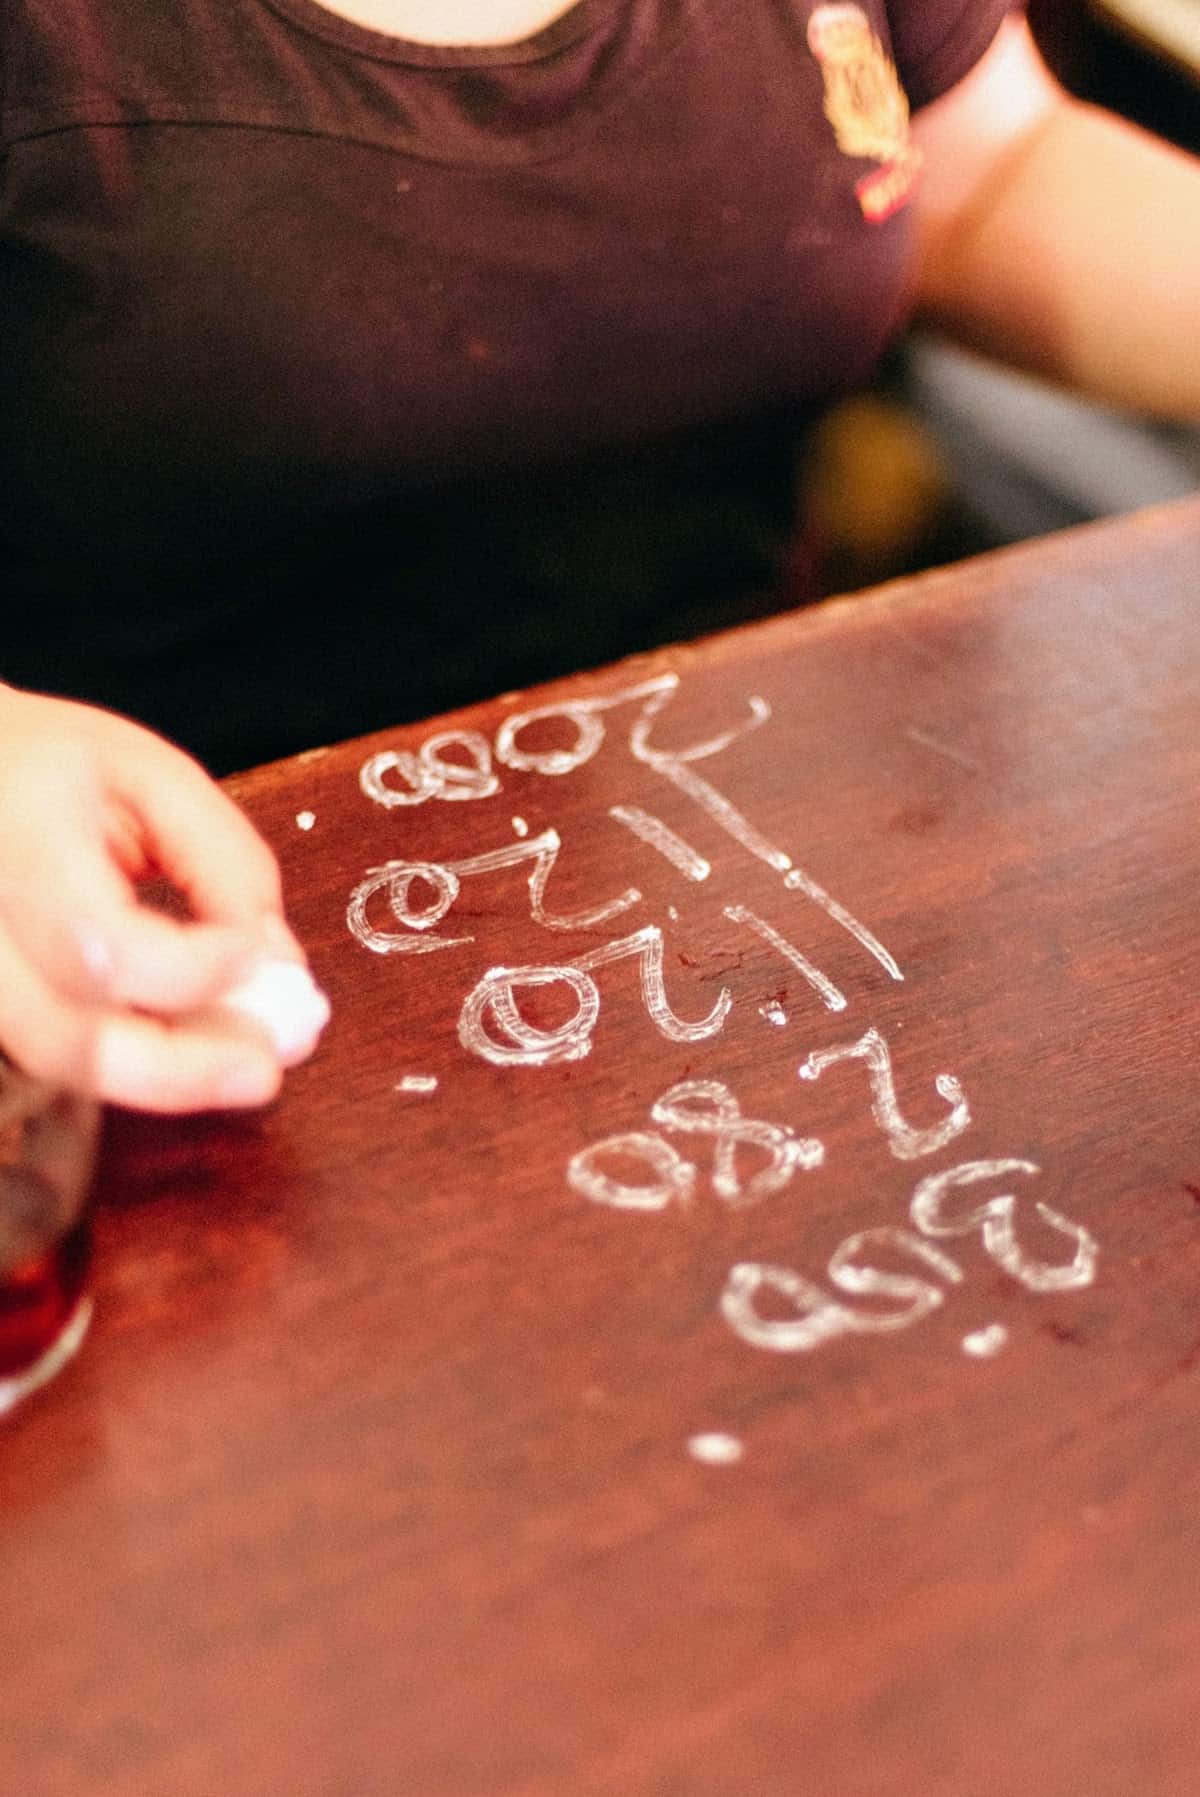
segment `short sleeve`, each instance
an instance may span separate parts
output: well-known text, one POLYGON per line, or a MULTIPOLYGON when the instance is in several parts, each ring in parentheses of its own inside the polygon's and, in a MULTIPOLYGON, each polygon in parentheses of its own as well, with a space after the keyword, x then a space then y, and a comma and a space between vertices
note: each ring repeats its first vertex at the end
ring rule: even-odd
POLYGON ((888 13, 893 52, 903 87, 914 111, 938 98, 968 74, 990 46, 1006 15, 1024 10, 1020 0, 889 0, 888 13))

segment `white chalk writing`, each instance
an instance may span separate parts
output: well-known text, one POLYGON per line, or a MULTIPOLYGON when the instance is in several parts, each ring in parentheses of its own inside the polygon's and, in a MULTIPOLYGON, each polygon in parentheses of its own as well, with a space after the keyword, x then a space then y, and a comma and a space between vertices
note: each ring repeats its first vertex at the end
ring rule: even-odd
POLYGON ((820 1165, 825 1155, 822 1143, 809 1138, 799 1138, 787 1127, 742 1116, 738 1102, 727 1086, 716 1080, 692 1079, 677 1083, 652 1104, 650 1116, 654 1122, 679 1133, 714 1137, 713 1189, 720 1198, 733 1205, 749 1204, 765 1197, 789 1183, 798 1168, 807 1170, 820 1165), (755 1172, 743 1187, 736 1168, 736 1149, 750 1143, 769 1155, 769 1164, 755 1172))
POLYGON ((641 840, 657 850, 688 879, 698 883, 706 880, 711 872, 711 864, 687 844, 660 819, 636 806, 618 805, 610 808, 609 815, 629 829, 641 840))
POLYGON ((351 896, 346 919, 352 932, 364 946, 380 954, 413 954, 461 946, 474 940, 471 936, 419 939, 402 932, 380 930, 368 921, 367 908, 376 893, 385 893, 391 913, 407 932, 429 930, 447 914, 460 892, 462 877, 499 871, 533 860, 527 881, 532 919, 542 928, 563 932, 593 927, 637 904, 642 894, 634 887, 601 904, 558 915, 544 909, 545 888, 562 846, 558 832, 551 827, 538 835, 463 859, 446 863, 392 861, 372 870, 351 896), (433 901, 420 910, 412 908, 408 897, 415 881, 434 889, 433 901))
POLYGON ((1010 1275, 1032 1291, 1041 1293, 1078 1289, 1093 1283, 1099 1247, 1089 1232, 1040 1201, 1035 1204, 1037 1213, 1049 1229, 1067 1236, 1076 1246, 1071 1261, 1053 1266, 1028 1258, 1015 1237, 1017 1198, 1008 1192, 997 1195, 961 1214, 947 1218, 942 1207, 949 1193, 989 1179, 1007 1179, 1011 1174, 1034 1175, 1040 1170, 1035 1163, 1022 1159, 975 1160, 921 1180, 911 1202, 911 1218, 926 1236, 952 1238, 979 1232, 986 1252, 1010 1275))
POLYGON ((825 1069, 842 1061, 861 1059, 866 1062, 872 1091, 872 1114, 887 1138, 892 1152, 898 1159, 909 1160, 936 1152, 969 1127, 970 1112, 959 1082, 949 1074, 937 1075, 935 1089, 953 1107, 949 1116, 939 1124, 926 1129, 915 1129, 904 1121, 897 1103, 890 1057, 886 1041, 876 1029, 871 1028, 857 1041, 843 1047, 814 1051, 799 1068, 799 1078, 811 1081, 817 1080, 825 1069))
POLYGON ((733 999, 727 988, 722 988, 711 1011, 703 1018, 689 1022, 673 1012, 666 995, 663 976, 663 942, 661 928, 652 924, 558 966, 495 967, 487 972, 468 996, 460 1013, 459 1040, 472 1052, 497 1064, 541 1066, 554 1062, 579 1059, 590 1053, 592 1033, 599 1015, 601 997, 589 974, 626 957, 638 959, 641 993, 647 1012, 661 1034, 673 1042, 692 1042, 706 1039, 721 1030, 733 999), (576 1012, 551 1030, 540 1030, 520 1016, 515 995, 522 988, 550 986, 560 982, 570 986, 576 997, 576 1012), (495 1030, 503 1031, 509 1040, 497 1040, 495 1030))
POLYGON ((744 905, 724 906, 724 915, 732 922, 746 924, 795 967, 818 994, 828 1009, 841 1012, 846 1006, 846 1000, 841 991, 792 944, 761 918, 744 905))
POLYGON ((622 1209, 657 1211, 674 1202, 687 1205, 693 1196, 697 1169, 660 1136, 651 1132, 632 1132, 607 1138, 577 1152, 568 1164, 567 1179, 574 1191, 594 1202, 622 1209), (610 1159, 644 1160, 653 1175, 651 1183, 635 1185, 615 1179, 603 1170, 602 1161, 610 1159))
POLYGON ((888 1273, 859 1261, 864 1249, 886 1247, 912 1256, 949 1283, 961 1281, 961 1271, 951 1259, 900 1228, 883 1227, 856 1233, 841 1243, 828 1264, 830 1283, 850 1294, 895 1299, 903 1305, 901 1309, 872 1311, 853 1308, 829 1297, 821 1288, 790 1268, 758 1263, 740 1263, 732 1267, 720 1299, 720 1309, 736 1336, 752 1345, 777 1352, 807 1352, 842 1334, 888 1332, 907 1328, 943 1303, 941 1287, 909 1274, 888 1273), (764 1314, 759 1301, 763 1296, 788 1305, 789 1315, 764 1314))
MULTIPOLYGON (((776 1352, 808 1352, 842 1335, 893 1332, 911 1326, 944 1303, 944 1289, 964 1281, 961 1265, 929 1240, 980 1234, 987 1253, 1016 1281, 1038 1294, 1082 1288, 1094 1280, 1099 1250, 1089 1232, 1039 1201, 1034 1208, 1044 1224, 1074 1243, 1072 1260, 1054 1265, 1032 1259, 1018 1243, 1015 1230, 1016 1199, 1009 1193, 996 1194, 958 1214, 947 1214, 950 1194, 983 1181, 1038 1173, 1034 1162, 1012 1159, 971 1161, 919 1181, 912 1197, 909 1214, 916 1231, 884 1225, 853 1232, 834 1249, 826 1269, 836 1297, 795 1269, 768 1262, 741 1261, 731 1269, 719 1299, 719 1310, 734 1333, 748 1344, 776 1352), (877 1263, 897 1256, 918 1262, 923 1276, 877 1263), (890 1308, 851 1306, 845 1297, 888 1303, 890 1308)), ((691 1137, 714 1137, 713 1190, 727 1205, 738 1206, 765 1198, 789 1183, 796 1170, 821 1166, 825 1150, 819 1141, 798 1138, 788 1127, 744 1117, 730 1088, 715 1080, 685 1080, 670 1088, 651 1107, 650 1118, 662 1128, 691 1137), (746 1147, 769 1157, 744 1183, 735 1164, 738 1149, 746 1147)), ((591 1201, 629 1210, 662 1210, 692 1201, 698 1170, 661 1135, 637 1131, 608 1138, 576 1153, 566 1171, 571 1188, 591 1201), (643 1162, 652 1177, 636 1185, 615 1178, 604 1167, 614 1159, 643 1162)), ((1004 1325, 994 1324, 963 1337, 963 1352, 981 1358, 997 1354, 1008 1338, 1004 1325)))
POLYGON ((360 787, 367 797, 386 808, 417 806, 430 800, 463 801, 487 798, 499 790, 499 782, 491 768, 491 749, 486 739, 476 731, 442 731, 426 740, 415 755, 407 751, 384 751, 369 758, 360 771, 360 787), (466 753, 467 761, 445 759, 442 751, 456 747, 466 753), (408 785, 399 788, 386 782, 388 773, 398 773, 408 785))

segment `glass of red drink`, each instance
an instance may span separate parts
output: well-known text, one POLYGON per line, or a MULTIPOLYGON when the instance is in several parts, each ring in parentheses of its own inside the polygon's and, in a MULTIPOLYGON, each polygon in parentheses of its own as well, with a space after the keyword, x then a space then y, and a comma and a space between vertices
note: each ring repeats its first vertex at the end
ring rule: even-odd
POLYGON ((87 1287, 91 1245, 89 1200, 98 1131, 99 1107, 91 1101, 34 1080, 0 1059, 0 1416, 55 1375, 72 1356, 86 1333, 92 1307, 87 1287))

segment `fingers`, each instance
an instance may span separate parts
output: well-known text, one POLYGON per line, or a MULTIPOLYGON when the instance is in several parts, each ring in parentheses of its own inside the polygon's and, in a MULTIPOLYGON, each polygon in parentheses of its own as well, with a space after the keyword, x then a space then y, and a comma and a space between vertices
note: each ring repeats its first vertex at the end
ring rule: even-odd
POLYGON ((262 942, 249 931, 216 925, 182 923, 132 903, 125 903, 94 922, 97 930, 89 968, 98 981, 101 996, 110 1003, 168 1016, 193 1012, 211 1004, 263 954, 262 942))
POLYGON ((167 1014, 193 1011, 213 1002, 264 950, 262 935, 247 928, 179 921, 147 908, 94 844, 77 842, 65 862, 60 849, 26 863, 21 889, 4 893, 0 911, 12 939, 63 996, 83 1004, 107 1003, 167 1014))
POLYGON ((92 1074, 94 1095, 109 1103, 166 1113, 260 1106, 278 1094, 283 1070, 269 1046, 251 1043, 251 1033, 210 1013, 191 1021, 166 1023, 133 1013, 106 1013, 92 1040, 92 1074))
MULTIPOLYGON (((256 926, 267 918, 284 927, 289 952, 302 959, 302 952, 284 923, 280 874, 274 855, 247 818, 196 763, 176 748, 144 732, 141 739, 123 743, 119 769, 122 793, 142 822, 150 851, 166 875, 190 900, 198 917, 211 921, 256 926)), ((284 937, 275 946, 283 953, 284 937)))
POLYGON ((283 918, 279 870, 272 853, 245 816, 189 757, 126 720, 63 705, 56 712, 85 722, 69 745, 59 743, 50 768, 30 768, 23 786, 12 780, 4 796, 7 880, 0 896, 0 915, 19 945, 53 986, 80 1002, 107 1002, 171 1016, 200 1009, 245 978, 263 956, 304 963, 304 954, 283 918), (131 878, 148 867, 160 870, 191 899, 195 921, 168 916, 143 904, 131 878))
POLYGON ((278 1093, 281 1077, 280 1062, 264 1032, 216 1009, 167 1021, 107 1005, 86 1006, 63 998, 33 967, 5 930, 0 929, 0 1039, 14 1059, 34 1076, 113 1103, 161 1113, 260 1105, 278 1093))
POLYGON ((237 928, 230 924, 182 921, 147 907, 112 859, 105 836, 102 807, 83 808, 76 796, 63 796, 53 828, 24 829, 14 824, 7 833, 8 879, 0 896, 0 915, 15 943, 61 994, 80 1003, 104 1002, 169 1014, 199 1009, 238 979, 267 945, 257 918, 237 928))
POLYGON ((0 1043, 26 1070, 43 1079, 108 1101, 162 1112, 263 1103, 277 1092, 282 1070, 311 1054, 330 1011, 307 971, 304 953, 283 917, 280 875, 274 856, 246 817, 187 755, 130 721, 71 702, 2 691, 0 724, 0 1043), (194 916, 182 920, 145 904, 135 881, 160 872, 189 899, 194 916))

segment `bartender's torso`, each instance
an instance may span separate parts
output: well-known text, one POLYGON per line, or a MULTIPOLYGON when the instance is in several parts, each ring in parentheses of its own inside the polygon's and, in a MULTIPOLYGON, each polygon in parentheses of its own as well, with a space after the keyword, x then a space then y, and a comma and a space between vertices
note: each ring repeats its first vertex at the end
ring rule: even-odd
MULTIPOLYGON (((0 529, 15 591, 76 607, 77 636, 101 602, 140 644, 190 627, 232 570, 254 569, 255 605, 292 596, 292 546, 384 509, 400 517, 390 572, 402 607, 412 505, 466 483, 496 483, 767 411, 800 415, 868 368, 903 310, 909 258, 904 102, 884 0, 821 7, 800 0, 581 0, 514 44, 432 45, 375 29, 307 0, 15 0, 2 43, 4 161, 0 200, 0 529)), ((962 58, 990 0, 941 0, 916 32, 926 81, 956 22, 962 58)))

